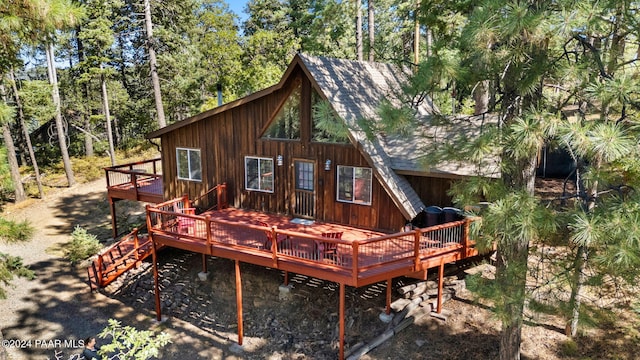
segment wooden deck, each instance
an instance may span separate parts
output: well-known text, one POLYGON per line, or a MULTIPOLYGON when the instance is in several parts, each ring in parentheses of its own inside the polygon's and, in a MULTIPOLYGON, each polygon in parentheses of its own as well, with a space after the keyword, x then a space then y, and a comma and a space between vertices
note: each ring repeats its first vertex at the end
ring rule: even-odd
POLYGON ((401 276, 410 276, 426 279, 427 269, 438 267, 439 286, 438 291, 437 312, 441 312, 444 264, 477 255, 474 243, 469 237, 469 228, 474 219, 465 219, 435 226, 390 234, 334 224, 324 223, 220 206, 215 210, 196 215, 190 205, 187 196, 147 207, 147 225, 152 241, 154 272, 156 315, 158 321, 162 320, 160 291, 156 249, 160 247, 169 246, 203 254, 203 272, 207 273, 205 256, 210 255, 235 260, 235 268, 238 344, 242 346, 243 336, 242 286, 240 264, 244 262, 285 271, 284 284, 288 284, 288 273, 292 272, 338 283, 340 288, 339 313, 339 348, 338 359, 345 359, 345 285, 359 287, 383 281, 387 282, 386 303, 386 315, 391 314, 391 279, 401 276), (339 239, 322 235, 331 232, 341 232, 343 236, 339 239))
POLYGON ((462 220, 436 226, 391 234, 361 229, 335 224, 329 224, 233 208, 211 211, 198 215, 192 215, 182 210, 189 207, 187 198, 181 198, 148 207, 148 222, 149 232, 156 246, 168 246, 301 274, 358 287, 401 276, 426 277, 426 271, 431 268, 478 254, 468 236, 471 219, 462 220), (328 232, 343 232, 342 239, 330 239, 321 236, 328 232), (334 254, 323 254, 321 245, 332 244, 336 250, 334 254), (272 243, 269 238, 279 240, 272 243))
POLYGON ((105 168, 107 187, 107 194, 110 205, 113 235, 114 239, 118 236, 115 205, 118 200, 126 200, 139 201, 151 203, 159 203, 164 200, 163 181, 161 171, 161 158, 155 159, 120 165, 105 168))
POLYGON ((109 198, 118 200, 123 199, 155 203, 159 203, 163 201, 163 191, 160 158, 156 159, 126 164, 105 168, 107 183, 107 189, 109 198))

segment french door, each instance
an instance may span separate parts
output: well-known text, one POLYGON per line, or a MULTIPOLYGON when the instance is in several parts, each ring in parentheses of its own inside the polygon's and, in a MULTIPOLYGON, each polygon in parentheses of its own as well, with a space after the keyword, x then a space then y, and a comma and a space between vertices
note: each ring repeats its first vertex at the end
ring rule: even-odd
POLYGON ((308 218, 315 218, 315 163, 311 161, 301 160, 294 160, 295 180, 295 187, 293 199, 293 215, 296 216, 308 218))

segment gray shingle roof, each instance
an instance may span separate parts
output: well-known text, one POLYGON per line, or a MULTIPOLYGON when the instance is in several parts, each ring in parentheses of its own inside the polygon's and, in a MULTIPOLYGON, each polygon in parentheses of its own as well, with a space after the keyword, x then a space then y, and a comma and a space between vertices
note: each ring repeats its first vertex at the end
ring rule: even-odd
MULTIPOLYGON (((397 174, 392 167, 392 161, 387 150, 378 138, 368 138, 363 130, 357 125, 360 119, 378 120, 377 109, 383 98, 397 104, 398 98, 394 91, 400 91, 402 82, 407 78, 401 68, 388 64, 372 63, 322 57, 312 57, 301 53, 300 57, 316 84, 338 114, 348 125, 353 139, 359 146, 364 156, 369 158, 379 180, 387 190, 407 218, 412 219, 426 207, 404 176, 397 174)), ((424 102, 420 111, 424 115, 431 114, 434 110, 429 102, 424 102)))
MULTIPOLYGON (((369 158, 381 182, 408 219, 412 219, 425 208, 424 204, 406 179, 401 173, 405 173, 446 177, 456 177, 476 175, 490 176, 494 177, 499 175, 495 161, 487 161, 490 165, 477 170, 464 163, 442 163, 432 166, 426 166, 423 161, 425 152, 437 142, 449 136, 451 130, 431 125, 432 114, 440 113, 430 99, 426 99, 414 107, 416 119, 426 126, 413 128, 408 134, 394 135, 376 133, 374 137, 368 137, 358 123, 362 118, 374 123, 379 122, 378 107, 384 99, 395 106, 401 106, 403 84, 408 80, 408 69, 389 64, 376 63, 312 56, 300 54, 301 61, 307 69, 316 85, 338 114, 348 125, 352 138, 358 145, 364 155, 369 158)), ((474 135, 478 128, 478 121, 495 121, 495 119, 482 119, 475 117, 460 118, 454 132, 474 135)))

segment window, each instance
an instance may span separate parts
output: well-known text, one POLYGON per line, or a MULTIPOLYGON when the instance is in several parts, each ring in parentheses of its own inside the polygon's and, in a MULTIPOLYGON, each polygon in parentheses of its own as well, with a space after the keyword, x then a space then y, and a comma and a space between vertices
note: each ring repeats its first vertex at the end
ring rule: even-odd
POLYGON ((274 177, 273 173, 274 165, 272 158, 263 158, 246 156, 245 159, 245 189, 266 192, 273 192, 274 177))
POLYGON ((343 202, 349 202, 370 205, 371 203, 371 194, 372 172, 371 168, 344 166, 338 166, 337 169, 338 177, 337 200, 343 202))
POLYGON ((200 150, 196 149, 180 148, 176 148, 177 170, 178 179, 185 180, 198 181, 202 181, 202 176, 201 155, 200 150))
POLYGON ((268 139, 295 140, 300 140, 300 112, 301 90, 301 83, 298 83, 284 103, 263 135, 263 138, 268 139))

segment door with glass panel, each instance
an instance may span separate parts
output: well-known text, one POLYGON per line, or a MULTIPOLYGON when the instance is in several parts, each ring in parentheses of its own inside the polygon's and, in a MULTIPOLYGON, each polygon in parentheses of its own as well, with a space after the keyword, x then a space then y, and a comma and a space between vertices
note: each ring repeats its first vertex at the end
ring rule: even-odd
POLYGON ((295 188, 293 198, 293 215, 298 217, 313 218, 315 217, 315 166, 314 162, 302 160, 294 160, 295 180, 295 188))

